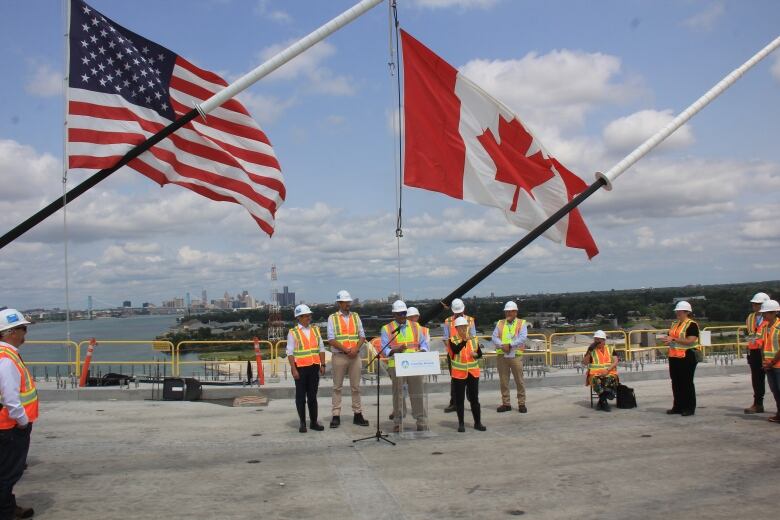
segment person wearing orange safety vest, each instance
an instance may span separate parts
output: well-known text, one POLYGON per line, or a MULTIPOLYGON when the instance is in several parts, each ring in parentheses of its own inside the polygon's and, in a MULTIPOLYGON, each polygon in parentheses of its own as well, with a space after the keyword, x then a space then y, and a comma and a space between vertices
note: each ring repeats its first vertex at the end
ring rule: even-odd
POLYGON ((772 423, 780 423, 780 316, 780 304, 776 301, 770 299, 762 304, 761 311, 764 319, 767 323, 763 330, 762 340, 763 354, 763 367, 766 372, 770 390, 774 397, 776 404, 776 414, 768 419, 772 423))
POLYGON ((393 321, 383 326, 381 330, 381 343, 383 347, 383 352, 388 359, 388 371, 392 379, 394 433, 400 432, 402 423, 404 398, 403 391, 404 383, 408 388, 413 416, 417 422, 417 431, 424 431, 427 427, 427 415, 424 404, 424 393, 422 376, 398 377, 395 372, 395 354, 425 351, 429 350, 428 336, 421 326, 415 321, 407 320, 408 309, 404 301, 398 300, 392 304, 393 321))
POLYGON ((365 334, 361 320, 358 314, 350 311, 352 300, 351 296, 346 290, 342 290, 337 293, 336 301, 339 310, 329 316, 327 324, 327 338, 332 354, 332 375, 333 379, 332 396, 332 417, 329 428, 336 428, 340 426, 340 420, 343 382, 346 375, 349 377, 353 418, 353 425, 368 426, 369 422, 363 417, 359 385, 361 380, 362 361, 359 355, 361 346, 366 342, 365 334))
POLYGON ((318 326, 311 325, 312 317, 312 312, 308 306, 301 304, 294 308, 294 315, 298 322, 297 326, 289 329, 286 350, 296 391, 295 398, 296 406, 300 421, 299 432, 303 433, 307 432, 305 411, 308 403, 310 426, 314 431, 321 431, 325 428, 317 422, 318 414, 317 394, 320 376, 325 373, 325 349, 318 326))
MULTIPOLYGON (((469 334, 474 337, 477 335, 474 318, 466 315, 464 303, 460 298, 453 299, 449 307, 453 314, 444 320, 442 327, 442 340, 445 346, 447 345, 449 338, 457 335, 455 328, 454 321, 461 316, 465 317, 469 322, 469 334)), ((451 380, 450 395, 450 403, 444 410, 445 413, 450 413, 456 411, 454 392, 454 384, 451 380)), ((450 360, 448 356, 448 369, 450 369, 450 360)))
POLYGON ((701 349, 699 342, 699 326, 692 318, 692 308, 689 302, 679 301, 675 308, 677 320, 672 324, 668 334, 662 338, 663 343, 669 347, 668 352, 669 371, 672 385, 673 399, 673 405, 671 409, 667 410, 667 414, 679 414, 683 416, 691 416, 695 414, 696 402, 694 376, 701 349))
POLYGON ((20 312, 14 309, 0 310, 0 519, 27 518, 33 516, 34 512, 32 508, 21 507, 16 504, 13 488, 23 475, 29 449, 32 424, 38 419, 38 398, 35 382, 17 350, 24 343, 27 327, 30 323, 20 312))
POLYGON ((504 307, 505 319, 498 321, 492 335, 492 341, 496 348, 496 359, 502 403, 497 409, 499 413, 511 411, 509 379, 511 374, 515 381, 517 392, 518 412, 527 414, 526 397, 523 375, 523 353, 528 332, 526 321, 517 317, 518 311, 517 304, 513 301, 508 301, 504 307))
POLYGON ((609 399, 615 399, 618 383, 617 370, 618 358, 613 353, 612 349, 606 344, 606 332, 599 330, 594 333, 593 340, 582 360, 583 365, 587 366, 586 384, 590 385, 594 393, 599 396, 597 408, 606 412, 610 411, 609 399))
POLYGON ((764 413, 763 403, 765 392, 765 385, 766 373, 763 368, 763 349, 762 341, 763 329, 766 323, 760 311, 761 305, 771 298, 765 293, 759 292, 752 297, 751 302, 753 312, 749 314, 746 320, 746 325, 748 340, 748 348, 747 361, 751 371, 751 381, 754 393, 753 404, 748 408, 744 409, 744 414, 764 413))
POLYGON ((482 351, 477 338, 470 334, 471 323, 466 317, 460 316, 454 320, 455 334, 450 335, 446 344, 451 365, 451 376, 455 393, 455 402, 459 425, 458 432, 465 432, 464 417, 464 409, 465 397, 469 400, 474 421, 474 428, 479 431, 485 431, 486 427, 481 423, 481 408, 478 397, 480 370, 477 360, 482 357, 482 351))

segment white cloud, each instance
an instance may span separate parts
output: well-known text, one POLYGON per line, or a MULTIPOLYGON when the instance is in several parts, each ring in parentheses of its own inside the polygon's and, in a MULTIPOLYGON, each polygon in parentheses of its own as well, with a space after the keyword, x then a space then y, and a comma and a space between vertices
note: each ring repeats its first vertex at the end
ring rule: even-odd
POLYGON ((774 53, 773 62, 770 71, 775 80, 780 81, 780 53, 776 52, 774 53))
POLYGON ((712 30, 720 19, 725 13, 725 2, 721 1, 717 1, 710 4, 702 11, 690 17, 683 21, 683 25, 693 30, 700 31, 708 31, 712 30))
POLYGON ((636 238, 636 242, 635 246, 640 249, 648 249, 654 247, 656 243, 655 239, 655 235, 653 229, 646 226, 642 226, 635 231, 636 238))
MULTIPOLYGON (((302 78, 307 79, 307 89, 313 92, 331 95, 351 95, 355 93, 354 80, 350 77, 336 74, 329 68, 321 64, 336 53, 336 46, 324 40, 288 62, 268 76, 269 80, 279 81, 286 80, 296 80, 302 78)), ((268 60, 289 46, 292 40, 284 43, 276 44, 263 49, 260 54, 262 61, 268 60)))
POLYGON ((473 60, 460 67, 460 72, 511 108, 535 130, 545 127, 567 128, 582 126, 585 116, 597 106, 625 101, 634 97, 642 91, 636 82, 621 80, 621 61, 617 56, 564 49, 552 51, 543 55, 533 52, 526 54, 522 59, 502 60, 473 60))
POLYGON ((3 186, 0 190, 0 204, 5 203, 16 205, 21 201, 44 199, 54 196, 61 190, 59 180, 62 175, 62 162, 50 154, 40 154, 30 146, 24 145, 12 140, 6 140, 0 139, 0 171, 3 177, 3 186))
POLYGON ((284 99, 280 99, 274 96, 248 91, 243 91, 238 97, 255 119, 259 122, 261 126, 270 124, 277 120, 290 108, 295 105, 296 101, 294 98, 284 99))
MULTIPOLYGON (((614 120, 607 125, 603 132, 603 139, 608 149, 613 152, 626 152, 633 149, 673 120, 674 116, 671 110, 658 111, 654 110, 642 110, 614 120)), ((695 140, 690 125, 684 125, 664 141, 658 148, 663 149, 676 149, 688 147, 693 144, 695 140)))
POLYGON ((265 18, 280 24, 288 24, 293 20, 291 15, 285 11, 273 8, 271 0, 258 0, 255 9, 255 13, 263 18, 265 18))
POLYGON ((486 9, 490 8, 497 4, 500 0, 414 0, 414 5, 419 7, 431 9, 448 8, 453 7, 463 9, 469 9, 473 8, 486 9))
POLYGON ((50 64, 46 63, 37 63, 33 65, 33 71, 32 76, 25 86, 25 90, 32 95, 40 97, 51 97, 61 95, 63 86, 63 76, 61 71, 54 70, 50 64))

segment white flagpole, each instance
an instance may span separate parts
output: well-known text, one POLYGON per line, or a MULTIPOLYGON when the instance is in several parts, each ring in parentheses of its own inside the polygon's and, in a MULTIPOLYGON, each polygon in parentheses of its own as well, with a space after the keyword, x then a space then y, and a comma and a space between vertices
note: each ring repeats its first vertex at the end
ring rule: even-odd
POLYGON ((780 46, 780 37, 777 38, 724 78, 681 113, 672 121, 636 148, 627 156, 605 173, 596 173, 597 179, 602 179, 605 183, 605 189, 611 190, 613 181, 658 145, 701 110, 731 86, 751 68, 780 46))
MULTIPOLYGON (((70 0, 63 1, 64 9, 64 19, 65 23, 64 40, 65 45, 64 54, 63 95, 64 100, 63 125, 63 140, 62 187, 63 209, 63 231, 65 283, 66 334, 66 338, 68 342, 71 340, 70 317, 71 311, 70 307, 69 284, 68 241, 69 241, 67 225, 67 185, 68 163, 68 135, 67 119, 69 99, 68 93, 69 71, 69 60, 70 56, 69 49, 70 9, 70 0)), ((71 362, 70 355, 69 344, 68 345, 68 361, 71 362)))
POLYGON ((325 38, 357 18, 384 0, 363 0, 303 38, 277 54, 253 70, 243 76, 218 93, 196 107, 201 114, 205 114, 222 104, 270 73, 280 67, 325 38))

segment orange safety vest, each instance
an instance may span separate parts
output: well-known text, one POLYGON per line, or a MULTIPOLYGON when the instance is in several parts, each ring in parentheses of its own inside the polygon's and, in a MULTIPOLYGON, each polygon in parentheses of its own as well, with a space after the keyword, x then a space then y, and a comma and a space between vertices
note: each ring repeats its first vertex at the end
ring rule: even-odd
POLYGON ((370 343, 374 349, 378 357, 382 361, 387 361, 387 357, 384 355, 383 350, 381 343, 381 338, 377 337, 370 340, 370 343))
POLYGON ((475 357, 479 346, 477 338, 470 337, 466 344, 457 355, 454 355, 449 340, 447 346, 451 360, 451 378, 456 379, 466 379, 469 374, 477 378, 480 376, 480 370, 477 358, 475 357))
POLYGON ((314 326, 310 326, 310 331, 308 335, 304 335, 299 327, 296 326, 290 330, 296 342, 293 352, 294 359, 296 367, 303 367, 310 366, 314 364, 320 365, 319 345, 320 339, 320 332, 318 327, 314 326))
MULTIPOLYGON (((780 318, 776 318, 772 324, 764 327, 763 334, 763 358, 764 362, 771 362, 780 348, 780 318)), ((773 363, 772 368, 776 369, 780 368, 780 361, 773 363)))
MULTIPOLYGON (((445 319, 444 325, 448 328, 448 338, 454 338, 458 336, 457 328, 455 327, 454 322, 456 318, 454 316, 450 316, 445 319)), ((464 314, 463 317, 468 318, 469 334, 475 327, 475 321, 473 317, 468 316, 464 314)))
MULTIPOLYGON (((0 359, 10 359, 20 374, 21 378, 19 391, 20 401, 30 422, 36 421, 39 414, 39 407, 37 391, 34 381, 18 353, 11 348, 0 345, 0 359)), ((16 427, 17 422, 9 416, 8 408, 4 406, 0 410, 0 430, 7 430, 16 427)))
MULTIPOLYGON (((669 331, 669 336, 676 340, 682 338, 687 338, 686 334, 688 327, 692 324, 697 322, 689 318, 682 321, 674 321, 669 331)), ((687 350, 695 349, 699 349, 701 348, 697 341, 695 344, 687 346, 681 345, 673 346, 675 347, 670 346, 668 352, 668 357, 673 358, 685 358, 687 350)))
POLYGON ((748 346, 750 350, 759 350, 762 348, 763 340, 762 338, 763 334, 763 330, 767 324, 767 320, 762 320, 760 324, 756 327, 757 315, 759 314, 754 312, 749 314, 746 320, 747 333, 750 339, 748 346))
MULTIPOLYGON (((387 346, 391 348, 395 348, 400 346, 404 347, 403 352, 415 352, 419 350, 420 336, 422 333, 422 328, 417 322, 411 322, 407 320, 408 327, 406 327, 403 333, 395 334, 395 332, 398 327, 398 323, 394 321, 383 326, 383 330, 387 335, 388 338, 392 338, 387 346)), ((388 360, 388 368, 394 368, 396 363, 392 355, 388 360)))
POLYGON ((358 314, 351 311, 348 319, 345 319, 340 311, 330 315, 333 325, 335 339, 340 342, 343 346, 351 348, 357 346, 359 340, 358 331, 358 314))
POLYGON ((590 384, 592 377, 608 375, 617 376, 617 368, 609 369, 612 364, 613 353, 611 348, 604 344, 603 346, 596 348, 591 351, 591 359, 588 367, 587 380, 587 384, 590 384))

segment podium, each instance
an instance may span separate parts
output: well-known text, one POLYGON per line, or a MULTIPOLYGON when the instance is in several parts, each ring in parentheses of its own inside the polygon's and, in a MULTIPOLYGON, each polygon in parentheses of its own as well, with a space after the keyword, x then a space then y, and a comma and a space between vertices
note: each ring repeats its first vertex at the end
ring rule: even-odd
POLYGON ((401 418, 399 435, 406 438, 426 437, 430 435, 429 410, 428 394, 425 380, 430 375, 439 375, 441 371, 438 352, 426 352, 400 353, 394 355, 395 363, 395 377, 398 381, 393 385, 402 384, 400 402, 396 403, 397 398, 393 395, 394 407, 394 413, 401 413, 401 418), (407 395, 411 406, 406 405, 407 395))

